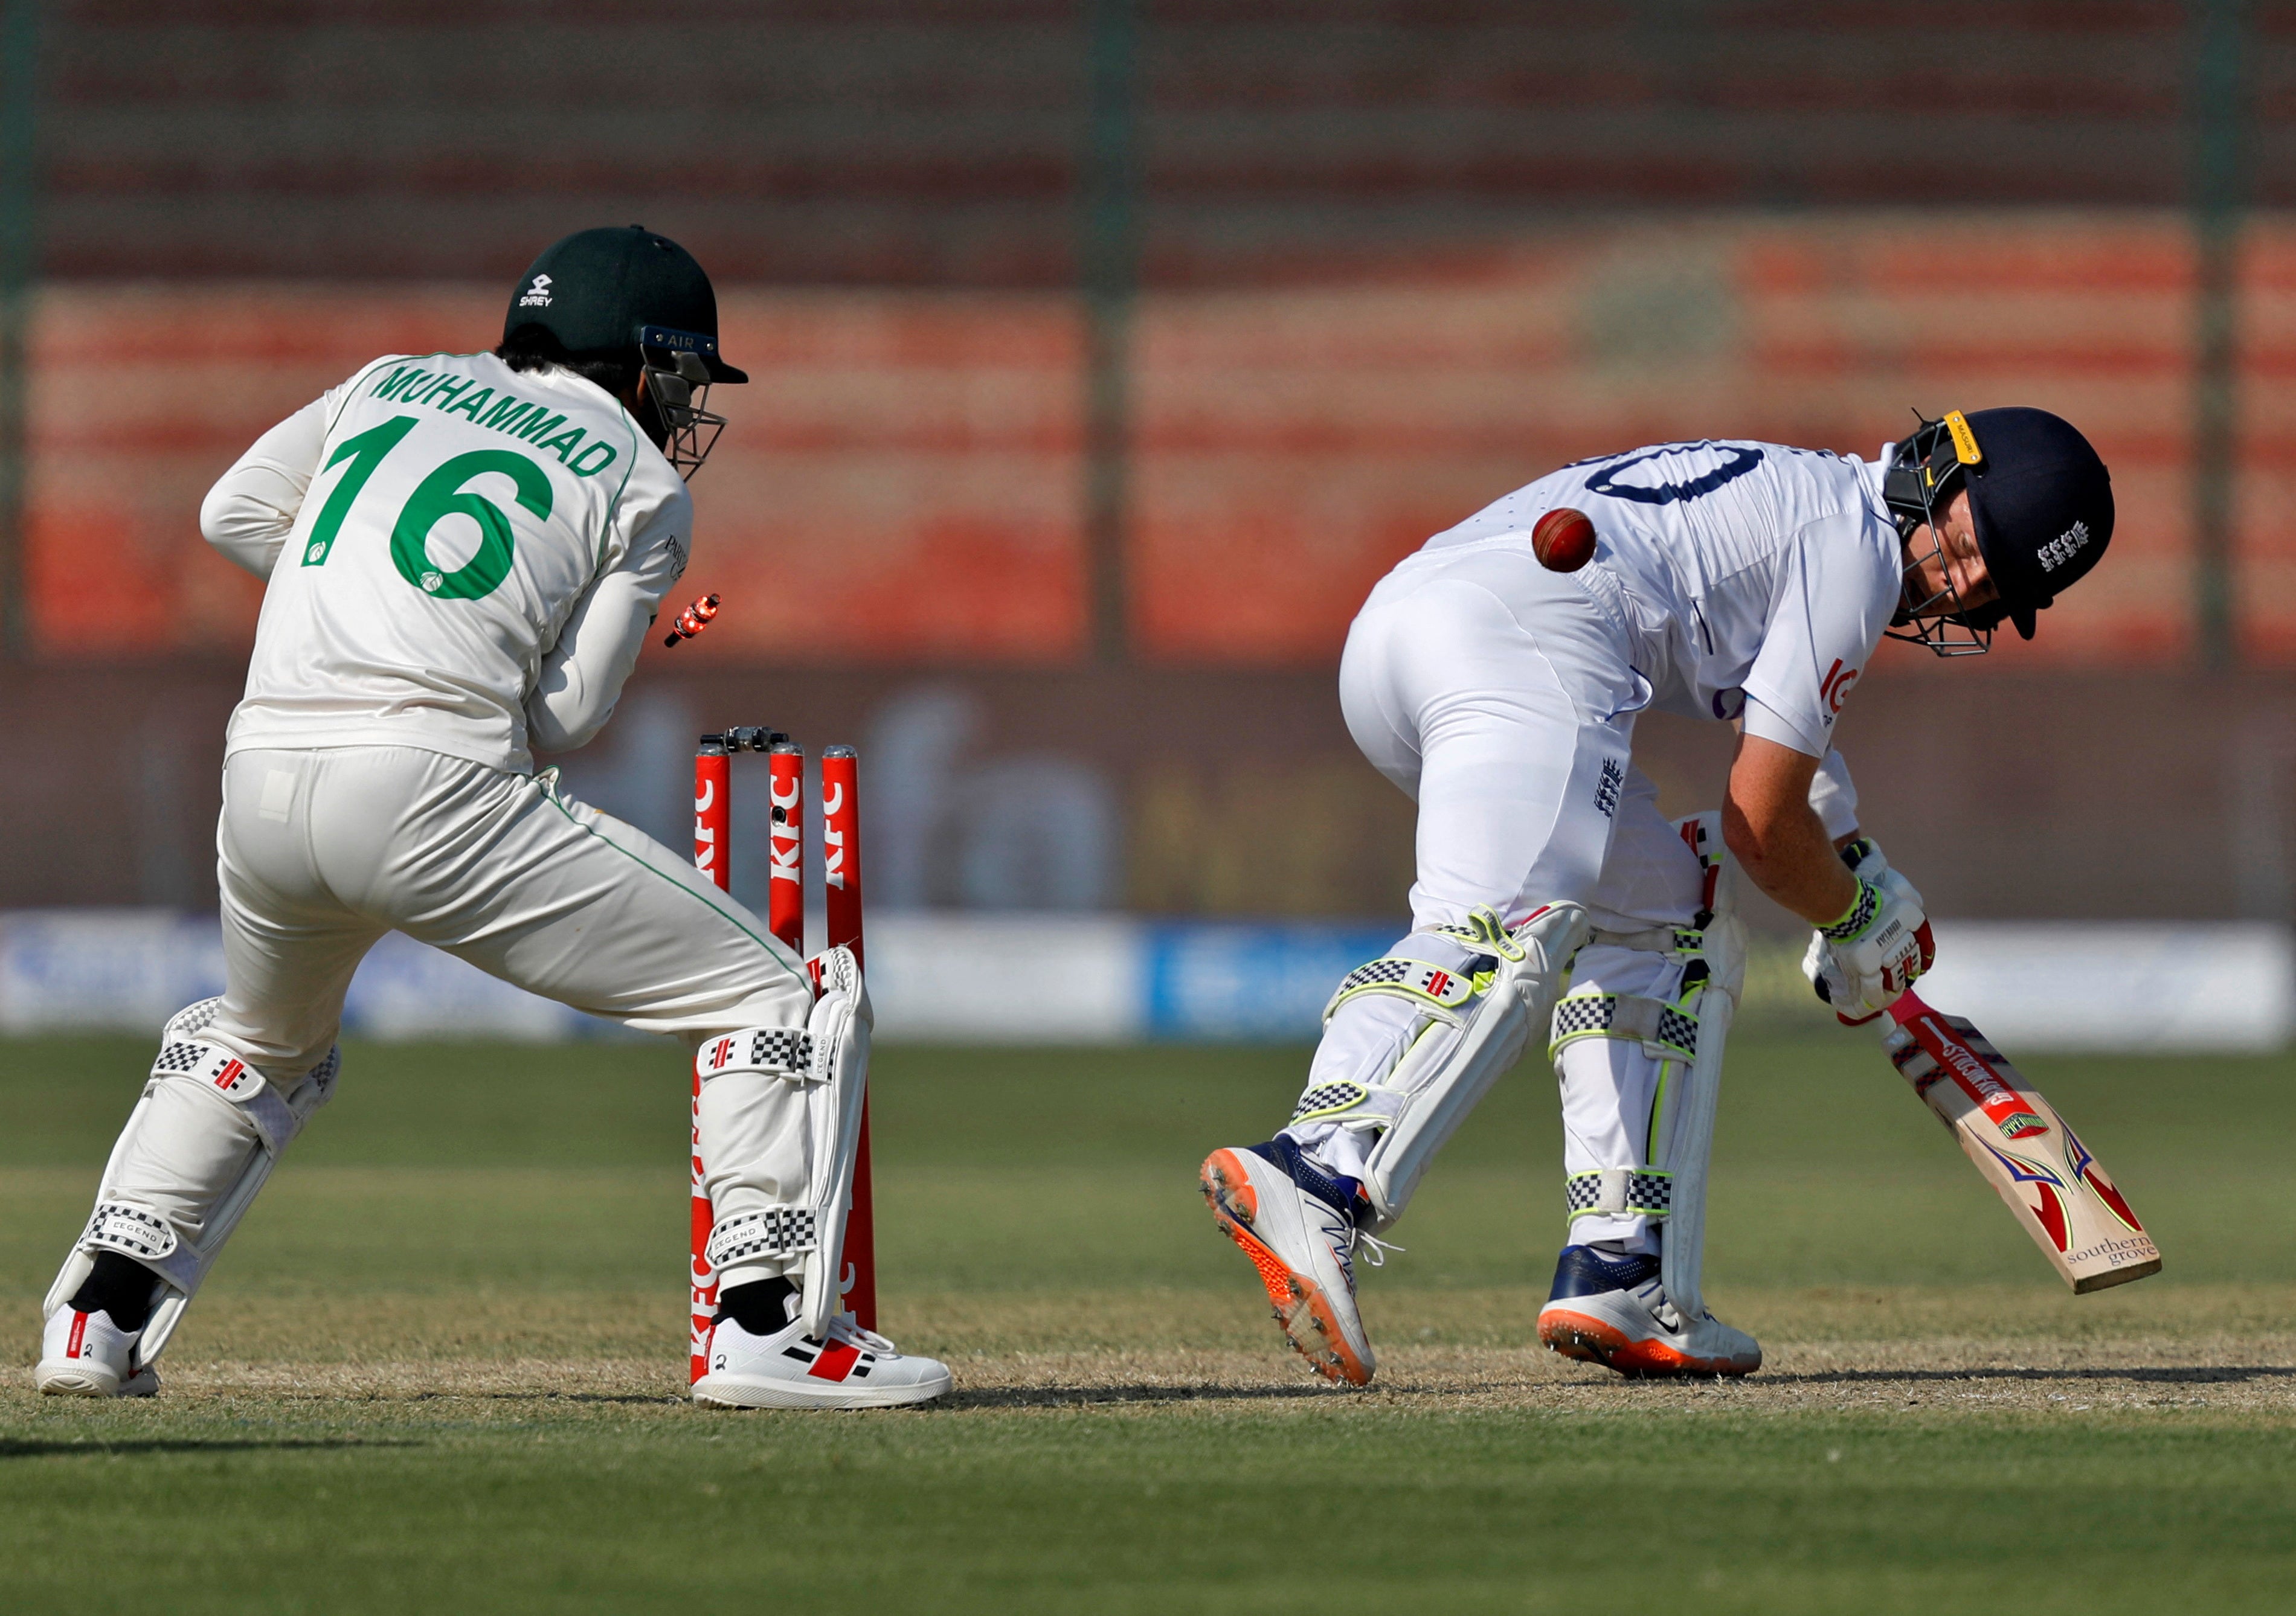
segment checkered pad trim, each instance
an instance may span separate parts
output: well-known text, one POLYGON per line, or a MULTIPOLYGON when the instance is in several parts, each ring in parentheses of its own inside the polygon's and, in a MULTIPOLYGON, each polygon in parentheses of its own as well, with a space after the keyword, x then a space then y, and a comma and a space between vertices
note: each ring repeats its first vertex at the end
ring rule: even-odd
POLYGON ((188 1076, 210 1085, 227 1098, 242 1105, 254 1104, 264 1091, 264 1080, 241 1059, 218 1045, 196 1041, 171 1040, 164 1043, 152 1068, 153 1077, 188 1076))
POLYGON ((813 1251, 818 1243, 814 1211, 799 1206, 775 1206, 760 1212, 741 1214, 720 1222, 712 1230, 705 1247, 705 1257, 713 1269, 721 1269, 735 1262, 758 1256, 784 1257, 813 1251))
POLYGON ((170 1039, 193 1037, 203 1032, 218 1018, 224 1000, 218 996, 198 1001, 185 1008, 169 1019, 162 1036, 170 1039))
POLYGON ((82 1249, 111 1250, 133 1257, 152 1260, 163 1259, 176 1251, 178 1242, 175 1230, 165 1220, 143 1208, 115 1203, 98 1203, 80 1242, 82 1249))
MULTIPOLYGON (((1636 1170, 1628 1178, 1626 1205, 1611 1214, 1666 1216, 1670 1207, 1671 1175, 1636 1170)), ((1570 1219, 1602 1212, 1603 1172, 1596 1171, 1572 1175, 1566 1182, 1566 1204, 1570 1219)))
POLYGON ((813 1039, 804 1030, 789 1028, 756 1028, 709 1041, 697 1052, 696 1069, 705 1078, 733 1070, 763 1071, 786 1076, 803 1077, 810 1073, 813 1058, 813 1039))
POLYGON ((1301 1095, 1292 1119, 1293 1122, 1341 1114, 1360 1106, 1368 1098, 1369 1087, 1357 1081, 1341 1081, 1314 1086, 1301 1095))
MULTIPOLYGON (((1620 1009, 1620 997, 1610 995, 1587 995, 1563 999, 1557 1003, 1553 1024, 1552 1042, 1557 1045, 1576 1038, 1593 1036, 1641 1037, 1639 1033, 1613 1032, 1620 1009)), ((1660 1010, 1656 1030, 1657 1041, 1687 1057, 1694 1055, 1698 1027, 1695 1018, 1667 1006, 1660 1010)))
POLYGON ((1421 1000, 1449 1009, 1465 1004, 1475 992, 1472 975, 1466 970, 1453 970, 1407 958, 1388 957, 1360 966, 1346 975, 1327 1008, 1326 1016, 1349 998, 1361 992, 1378 992, 1421 1000))
POLYGON ((1392 957, 1356 967, 1338 984, 1343 994, 1367 987, 1398 987, 1445 1006, 1461 1006, 1474 996, 1474 979, 1460 971, 1448 971, 1420 959, 1396 959, 1392 957))

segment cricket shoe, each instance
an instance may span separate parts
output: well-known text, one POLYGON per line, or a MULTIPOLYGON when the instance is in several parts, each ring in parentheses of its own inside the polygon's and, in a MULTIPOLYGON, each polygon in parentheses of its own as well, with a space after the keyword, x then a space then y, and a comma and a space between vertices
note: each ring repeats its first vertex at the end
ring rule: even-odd
POLYGON ((1215 1150, 1201 1165, 1201 1188, 1220 1228, 1253 1262, 1274 1307, 1275 1318, 1294 1348, 1325 1377, 1361 1387, 1372 1380, 1376 1361, 1357 1310, 1352 1252, 1361 1243, 1376 1266, 1387 1248, 1357 1228, 1356 1208, 1367 1205, 1355 1179, 1326 1174, 1305 1156, 1294 1140, 1280 1136, 1265 1145, 1215 1150))
POLYGON ((42 1394, 97 1398, 152 1396, 160 1385, 155 1369, 139 1363, 136 1350, 143 1331, 126 1332, 117 1328, 107 1311, 83 1312, 66 1306, 49 1317, 44 1328, 42 1355, 35 1372, 36 1387, 42 1394))
POLYGON ((691 1387, 695 1402, 736 1408, 840 1408, 888 1407, 925 1401, 947 1392, 952 1383, 947 1367, 935 1359, 901 1354, 888 1339, 860 1327, 849 1312, 832 1318, 826 1343, 806 1336, 800 1322, 768 1334, 752 1334, 733 1318, 721 1316, 714 1325, 708 1347, 708 1372, 691 1387))
POLYGON ((1718 1321, 1709 1312, 1687 1321, 1664 1291, 1659 1259, 1652 1254, 1610 1260, 1588 1245, 1565 1246, 1558 1262, 1554 1289, 1538 1318, 1538 1339, 1562 1355, 1604 1365, 1628 1376, 1742 1375, 1759 1368, 1763 1359, 1755 1339, 1718 1321))

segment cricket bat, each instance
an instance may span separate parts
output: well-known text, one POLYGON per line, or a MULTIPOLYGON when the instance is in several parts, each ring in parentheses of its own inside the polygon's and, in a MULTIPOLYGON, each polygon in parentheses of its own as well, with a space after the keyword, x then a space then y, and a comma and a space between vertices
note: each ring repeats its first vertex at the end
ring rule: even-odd
POLYGON ((2161 1269, 2161 1254, 2118 1188, 2057 1112, 1966 1018, 1940 1014, 1909 990, 1889 1008, 1884 1045, 1898 1069, 1941 1121, 2074 1293, 2084 1294, 2152 1276, 2161 1269))

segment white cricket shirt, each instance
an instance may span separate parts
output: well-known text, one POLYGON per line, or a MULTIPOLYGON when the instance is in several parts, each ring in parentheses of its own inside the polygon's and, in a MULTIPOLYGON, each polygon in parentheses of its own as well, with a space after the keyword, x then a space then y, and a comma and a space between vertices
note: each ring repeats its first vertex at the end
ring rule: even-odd
POLYGON ((224 553, 268 580, 244 697, 231 720, 226 750, 403 745, 521 772, 531 767, 529 739, 558 750, 583 743, 606 721, 663 595, 685 569, 693 519, 685 485, 617 400, 564 369, 518 373, 489 354, 381 358, 263 437, 217 484, 202 507, 202 532, 224 553))
POLYGON ((1685 715, 1726 720, 1744 714, 1747 731, 1823 759, 1831 747, 1835 722, 1898 606, 1901 586, 1900 543, 1879 494, 1879 466, 1834 453, 1750 441, 1710 440, 1657 445, 1572 464, 1518 490, 1428 542, 1429 551, 1469 543, 1518 542, 1528 551, 1538 518, 1554 507, 1575 507, 1590 518, 1599 540, 1595 559, 1572 576, 1621 618, 1636 646, 1636 667, 1653 684, 1653 707, 1685 715))

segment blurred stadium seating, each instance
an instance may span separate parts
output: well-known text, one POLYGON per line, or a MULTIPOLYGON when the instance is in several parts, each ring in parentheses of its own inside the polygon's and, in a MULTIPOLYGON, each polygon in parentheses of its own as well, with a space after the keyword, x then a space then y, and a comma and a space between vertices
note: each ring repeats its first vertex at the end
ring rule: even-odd
MULTIPOLYGON (((1978 670, 1892 654, 1862 690, 1849 735, 1874 812, 1954 914, 2285 915, 2296 716, 2276 671, 2296 663, 2296 296, 2295 4, 2249 5, 2233 539, 2239 676, 2194 674, 2195 306, 2196 5, 2133 0, 1932 4, 1316 0, 885 0, 776 4, 194 1, 165 8, 56 0, 45 12, 22 583, 34 659, 10 671, 0 904, 212 901, 201 850, 221 729, 259 592, 198 543, 197 497, 254 434, 377 354, 488 345, 510 282, 541 243, 578 226, 639 218, 693 245, 725 290, 727 350, 757 380, 719 395, 734 427, 703 477, 694 588, 723 591, 727 615, 694 647, 650 655, 630 698, 670 739, 586 763, 601 799, 675 837, 678 725, 767 716, 814 739, 863 739, 932 698, 971 761, 940 779, 906 903, 993 904, 950 837, 948 800, 1058 778, 1110 867, 1083 884, 1006 886, 1004 899, 1178 913, 1392 913, 1408 869, 1408 808, 1352 756, 1328 689, 1344 625, 1374 578, 1431 533, 1563 460, 1659 438, 1732 434, 1871 453, 1920 410, 2038 403, 2083 423, 2113 467, 2122 514, 2110 566, 1978 670), (1124 666, 1094 655, 1079 257, 1090 53, 1130 15, 1139 259, 1131 304, 1124 666)), ((1710 796, 1715 740, 1650 726, 1645 753, 1680 807, 1710 796)))

